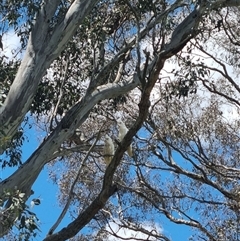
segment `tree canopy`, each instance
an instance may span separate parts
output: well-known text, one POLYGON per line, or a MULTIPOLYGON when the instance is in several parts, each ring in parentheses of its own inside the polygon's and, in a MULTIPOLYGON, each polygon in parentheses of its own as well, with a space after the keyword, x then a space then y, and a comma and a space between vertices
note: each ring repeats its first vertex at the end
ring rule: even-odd
POLYGON ((56 223, 50 224, 45 241, 66 240, 172 240, 171 234, 164 231, 168 222, 193 228, 188 240, 237 241, 240 237, 240 171, 239 152, 240 124, 239 117, 240 105, 239 70, 240 36, 239 32, 240 0, 178 0, 174 1, 156 0, 54 0, 30 0, 5 0, 0 3, 1 34, 0 57, 0 162, 2 168, 18 167, 14 173, 0 182, 0 236, 9 240, 29 240, 37 235, 38 226, 37 217, 26 204, 30 200, 33 205, 41 205, 41 200, 35 197, 32 188, 44 166, 48 166, 50 178, 59 186, 58 202, 63 210, 56 223), (22 155, 26 127, 30 129, 30 120, 45 133, 40 144, 27 160, 23 160, 22 155), (11 31, 21 39, 21 48, 11 50, 15 57, 9 58, 5 55, 6 46, 3 38, 11 31), (68 227, 55 231, 67 213, 72 217, 68 227))

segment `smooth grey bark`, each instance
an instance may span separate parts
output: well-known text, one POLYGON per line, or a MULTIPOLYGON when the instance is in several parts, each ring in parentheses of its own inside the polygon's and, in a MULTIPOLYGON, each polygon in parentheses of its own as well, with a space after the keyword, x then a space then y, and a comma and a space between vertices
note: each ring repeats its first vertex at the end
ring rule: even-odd
POLYGON ((71 108, 67 113, 63 119, 56 128, 43 142, 39 147, 29 158, 24 164, 22 168, 19 168, 16 172, 6 179, 0 183, 0 197, 3 190, 11 190, 15 187, 19 190, 28 193, 34 181, 35 181, 43 166, 50 161, 64 140, 68 139, 73 133, 75 129, 81 125, 84 121, 87 115, 94 105, 98 103, 101 100, 109 98, 114 97, 120 94, 124 94, 139 85, 138 79, 134 78, 130 83, 124 84, 109 84, 102 86, 96 90, 89 96, 88 96, 71 108))
MULTIPOLYGON (((75 31, 79 24, 98 0, 76 1, 72 5, 62 22, 59 24, 51 35, 48 32, 48 27, 45 21, 55 12, 57 4, 46 0, 39 14, 30 37, 26 53, 5 103, 0 110, 0 123, 4 130, 4 136, 0 131, 0 138, 5 136, 12 136, 16 131, 27 111, 31 103, 39 82, 45 71, 50 64, 60 53, 75 31), (42 29, 39 36, 38 28, 42 29)), ((70 137, 76 129, 84 122, 93 106, 101 100, 124 94, 140 85, 137 75, 124 83, 116 83, 99 86, 95 91, 89 93, 82 100, 69 110, 53 132, 47 137, 36 151, 31 156, 24 165, 8 178, 0 183, 0 196, 2 196, 4 190, 12 190, 16 187, 22 192, 26 193, 26 199, 29 197, 32 185, 37 178, 42 169, 45 164, 55 157, 56 153, 62 142, 70 137)), ((152 70, 153 65, 158 69, 157 63, 163 66, 165 60, 180 51, 187 43, 192 38, 198 34, 196 30, 203 13, 205 10, 209 11, 214 8, 222 6, 240 6, 240 1, 227 1, 219 0, 210 6, 202 5, 195 9, 176 29, 173 33, 170 41, 149 67, 148 71, 152 70)), ((121 150, 117 151, 116 158, 117 161, 110 165, 106 173, 101 193, 78 220, 66 229, 61 231, 55 236, 50 236, 45 240, 60 240, 59 237, 65 237, 67 231, 74 234, 90 221, 90 217, 105 205, 106 202, 111 195, 112 176, 119 162, 125 147, 123 145, 121 150), (70 232, 72 226, 75 232, 70 232)), ((129 130, 130 135, 126 135, 126 148, 128 143, 139 128, 144 119, 143 117, 136 126, 134 130, 129 130)), ((109 71, 110 64, 97 76, 96 83, 109 71)), ((122 55, 136 43, 132 40, 128 47, 122 51, 122 55)), ((0 230, 0 237, 7 232, 7 227, 0 230)), ((122 58, 119 54, 112 64, 114 65, 122 58)), ((147 101, 148 89, 143 93, 145 102, 147 101)), ((177 3, 182 4, 184 2, 178 0, 177 3)), ((143 37, 145 33, 141 32, 143 37)), ((153 85, 149 89, 150 92, 153 85)))
MULTIPOLYGON (((62 21, 56 26, 54 30, 50 30, 49 21, 53 16, 61 0, 52 1, 50 0, 45 0, 38 14, 28 41, 27 49, 18 71, 15 79, 11 87, 7 97, 3 105, 0 109, 0 125, 2 132, 0 132, 0 139, 7 137, 10 139, 16 132, 28 110, 31 104, 39 83, 46 70, 55 58, 59 56, 65 45, 71 38, 80 24, 94 6, 99 0, 75 0, 72 4, 62 21)), ((0 155, 5 150, 0 146, 0 155)))
MULTIPOLYGON (((44 0, 42 6, 38 13, 30 34, 26 52, 20 66, 16 76, 5 101, 0 109, 0 139, 4 139, 6 136, 9 140, 16 132, 28 110, 31 104, 39 83, 46 70, 54 59, 59 56, 65 45, 71 38, 80 24, 99 0, 75 0, 70 7, 62 21, 61 21, 54 30, 50 29, 49 22, 54 15, 59 4, 60 0, 53 1, 49 0, 44 0)), ((21 189, 25 194, 26 199, 29 197, 32 184, 36 179, 44 164, 44 161, 39 161, 47 158, 45 151, 46 147, 43 143, 32 155, 32 161, 27 161, 16 173, 12 178, 10 177, 2 182, 1 183, 1 192, 0 196, 2 197, 5 190, 13 190, 20 186, 19 191, 21 189), (27 178, 31 170, 34 174, 27 178), (16 184, 16 187, 10 184, 12 183, 16 184)), ((10 226, 0 226, 0 237, 2 237, 8 230, 10 226)), ((15 215, 11 215, 9 223, 13 223, 16 217, 15 215)), ((0 148, 0 155, 4 150, 4 144, 0 148)), ((56 147, 58 143, 53 141, 51 144, 56 147)), ((11 201, 6 203, 6 207, 10 206, 11 201)))
MULTIPOLYGON (((139 85, 138 79, 134 78, 133 81, 127 84, 108 84, 97 89, 92 94, 88 96, 78 103, 67 113, 63 119, 56 128, 43 142, 40 146, 29 158, 24 164, 24 165, 9 177, 0 183, 0 196, 2 197, 5 190, 20 190, 25 194, 24 199, 25 197, 26 201, 31 194, 31 188, 38 176, 41 171, 43 166, 51 160, 63 141, 69 138, 73 134, 74 130, 78 127, 85 121, 86 117, 91 109, 96 104, 101 100, 123 94, 129 91, 139 85)), ((5 234, 9 227, 2 227, 0 230, 0 236, 5 234)), ((12 223, 15 219, 15 216, 12 214, 12 223)))

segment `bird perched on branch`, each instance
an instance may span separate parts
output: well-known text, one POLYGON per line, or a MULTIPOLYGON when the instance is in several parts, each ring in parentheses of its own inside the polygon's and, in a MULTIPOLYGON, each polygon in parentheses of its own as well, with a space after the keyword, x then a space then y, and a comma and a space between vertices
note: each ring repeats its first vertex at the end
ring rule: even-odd
MULTIPOLYGON (((121 141, 122 141, 124 137, 128 131, 128 129, 124 123, 120 120, 117 121, 118 129, 118 140, 121 141)), ((133 156, 132 147, 131 143, 127 150, 128 155, 131 157, 133 156)))
POLYGON ((111 138, 107 135, 105 137, 105 142, 103 151, 104 157, 104 159, 107 165, 109 165, 113 157, 114 153, 114 144, 111 138))

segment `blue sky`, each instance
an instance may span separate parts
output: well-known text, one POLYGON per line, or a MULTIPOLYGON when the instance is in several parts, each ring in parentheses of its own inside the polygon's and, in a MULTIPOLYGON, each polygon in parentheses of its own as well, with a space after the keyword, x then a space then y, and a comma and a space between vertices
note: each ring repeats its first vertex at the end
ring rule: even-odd
MULTIPOLYGON (((47 167, 44 167, 37 180, 34 184, 32 188, 34 191, 34 195, 31 196, 28 202, 30 205, 30 201, 34 198, 38 198, 41 200, 41 204, 33 207, 32 211, 36 214, 40 221, 39 225, 41 230, 38 236, 33 240, 41 240, 44 238, 51 227, 56 221, 59 215, 62 210, 59 206, 57 200, 58 186, 54 185, 48 176, 47 167)), ((159 220, 155 220, 160 224, 163 223, 163 230, 166 235, 172 238, 173 241, 183 240, 187 240, 191 233, 191 229, 188 227, 181 225, 181 226, 170 223, 166 218, 162 218, 162 216, 159 216, 159 220)), ((24 129, 24 135, 27 137, 25 142, 23 148, 22 162, 24 163, 39 145, 39 137, 40 133, 33 128, 30 130, 28 124, 24 129)), ((3 54, 10 58, 13 56, 10 50, 17 47, 19 43, 19 40, 13 32, 8 32, 3 37, 4 50, 3 54)), ((17 168, 4 168, 6 169, 1 169, 0 176, 2 180, 12 174, 17 168)), ((66 214, 65 218, 59 226, 57 230, 58 230, 65 226, 70 222, 69 216, 70 215, 66 214)))
MULTIPOLYGON (((27 204, 30 206, 30 201, 34 198, 38 198, 42 201, 40 205, 36 205, 30 210, 35 213, 36 213, 38 218, 39 218, 41 231, 40 236, 35 239, 37 240, 41 240, 44 238, 51 227, 57 219, 61 211, 61 210, 57 202, 57 193, 58 189, 57 186, 52 183, 48 176, 47 169, 48 168, 44 167, 37 180, 34 184, 32 189, 34 193, 29 199, 27 204)), ((22 161, 25 162, 34 151, 40 144, 39 139, 39 131, 37 131, 33 128, 29 129, 28 124, 24 129, 24 136, 26 136, 26 140, 23 146, 22 161)), ((17 169, 15 168, 5 168, 1 169, 0 176, 2 180, 9 176, 17 169)), ((63 227, 63 225, 68 223, 63 221, 59 228, 63 227)))
MULTIPOLYGON (((58 217, 62 210, 58 204, 57 197, 58 189, 57 185, 53 184, 49 177, 47 172, 48 168, 44 167, 33 187, 34 194, 29 198, 28 204, 30 207, 30 201, 34 198, 38 198, 42 201, 40 205, 36 205, 30 210, 36 214, 39 220, 39 226, 41 230, 38 235, 34 240, 41 240, 45 237, 49 230, 56 221, 58 217)), ((177 225, 170 222, 164 217, 159 215, 159 219, 156 219, 156 223, 163 227, 163 232, 174 241, 183 240, 187 240, 191 233, 191 228, 187 227, 183 225, 177 225)), ((28 125, 24 128, 26 139, 28 141, 24 142, 22 159, 24 163, 32 153, 40 144, 39 137, 40 133, 33 128, 29 129, 28 125)), ((14 173, 15 168, 6 168, 0 171, 1 179, 8 177, 13 171, 14 173)), ((61 229, 65 226, 71 221, 67 213, 65 217, 59 226, 57 230, 61 229)))

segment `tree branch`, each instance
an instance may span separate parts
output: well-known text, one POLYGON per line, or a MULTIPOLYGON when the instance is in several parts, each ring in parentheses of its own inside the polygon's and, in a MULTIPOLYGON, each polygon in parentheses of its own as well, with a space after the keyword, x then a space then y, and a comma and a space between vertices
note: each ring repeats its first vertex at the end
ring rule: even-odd
MULTIPOLYGON (((64 46, 70 39, 80 24, 98 0, 83 0, 85 1, 75 0, 68 11, 62 23, 58 24, 52 35, 49 33, 49 20, 54 14, 58 6, 59 0, 55 1, 47 1, 42 7, 37 17, 36 22, 30 35, 26 52, 20 66, 14 81, 11 87, 7 97, 3 105, 0 109, 0 124, 4 132, 0 132, 0 139, 6 137, 12 137, 16 132, 31 104, 39 83, 46 70, 54 59, 59 56, 64 46)), ((0 152, 1 154, 4 150, 0 145, 0 152)))

